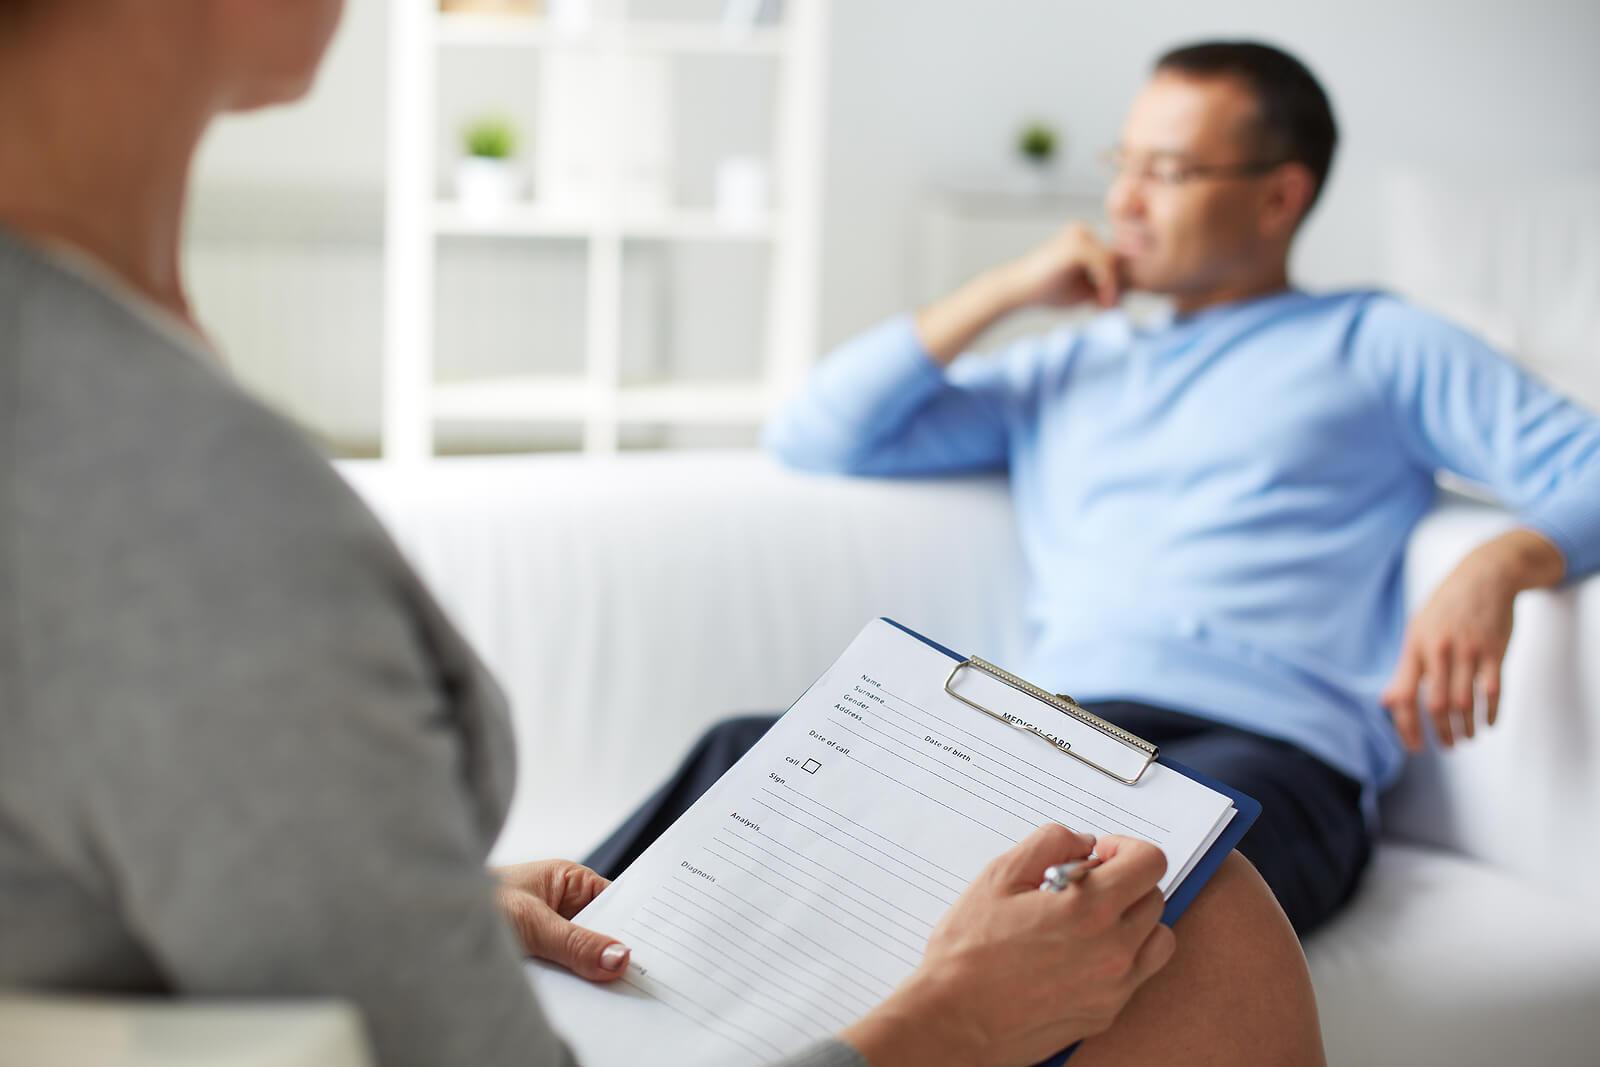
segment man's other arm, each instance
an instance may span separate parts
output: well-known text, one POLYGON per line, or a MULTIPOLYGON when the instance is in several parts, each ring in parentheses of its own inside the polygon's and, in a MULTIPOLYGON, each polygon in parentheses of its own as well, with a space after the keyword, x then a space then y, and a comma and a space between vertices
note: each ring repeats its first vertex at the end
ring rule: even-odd
POLYGON ((1014 312, 1027 307, 1068 307, 1091 300, 1109 308, 1120 298, 1121 284, 1113 255, 1085 226, 1073 223, 1019 259, 990 270, 913 315, 899 316, 840 346, 825 359, 800 394, 766 426, 765 445, 790 466, 825 472, 881 475, 953 472, 1004 466, 1007 458, 1012 415, 1017 399, 1027 393, 1043 351, 1041 338, 1024 339, 992 357, 962 358, 985 330, 1014 312))
POLYGON ((1368 307, 1357 333, 1356 360, 1380 390, 1405 448, 1421 466, 1448 470, 1487 486, 1522 519, 1522 526, 1479 546, 1456 567, 1409 623, 1398 668, 1383 697, 1407 746, 1414 751, 1422 746, 1421 720, 1426 715, 1444 747, 1476 734, 1478 698, 1491 726, 1498 713, 1501 665, 1511 633, 1513 601, 1519 592, 1587 575, 1600 566, 1600 418, 1565 399, 1469 333, 1391 298, 1379 298, 1368 307))

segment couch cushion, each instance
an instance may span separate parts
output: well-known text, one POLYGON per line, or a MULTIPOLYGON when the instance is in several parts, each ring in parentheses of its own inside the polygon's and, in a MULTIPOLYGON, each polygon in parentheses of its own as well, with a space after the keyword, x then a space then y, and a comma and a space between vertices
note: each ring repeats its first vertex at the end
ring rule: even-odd
POLYGON ((1600 1062, 1600 919, 1571 902, 1482 864, 1429 849, 1384 842, 1351 908, 1311 939, 1307 946, 1330 1064, 1495 1064, 1573 1065, 1600 1062))

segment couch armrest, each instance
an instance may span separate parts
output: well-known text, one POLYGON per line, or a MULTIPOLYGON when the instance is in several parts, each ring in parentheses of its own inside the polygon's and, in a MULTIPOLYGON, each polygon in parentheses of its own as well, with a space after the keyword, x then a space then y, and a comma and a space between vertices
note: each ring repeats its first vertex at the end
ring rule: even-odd
MULTIPOLYGON (((1600 810, 1600 626, 1600 581, 1592 578, 1557 590, 1526 592, 1517 601, 1513 636, 1504 667, 1500 724, 1448 754, 1431 750, 1411 761, 1398 785, 1383 802, 1385 832, 1472 856, 1577 899, 1600 878, 1600 840, 1593 823, 1600 810)), ((1469 550, 1514 525, 1514 518, 1502 510, 1448 495, 1414 532, 1407 556, 1408 605, 1414 610, 1469 550)))

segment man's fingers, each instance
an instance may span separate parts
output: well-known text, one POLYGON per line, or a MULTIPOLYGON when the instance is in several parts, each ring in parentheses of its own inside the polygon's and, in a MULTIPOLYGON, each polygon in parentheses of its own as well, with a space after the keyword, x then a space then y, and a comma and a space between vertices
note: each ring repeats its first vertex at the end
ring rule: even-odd
POLYGON ((1475 735, 1475 710, 1474 687, 1478 671, 1477 655, 1469 649, 1457 650, 1453 657, 1452 666, 1450 704, 1455 715, 1459 717, 1465 738, 1472 739, 1475 735))
POLYGON ((609 981, 621 976, 626 968, 630 953, 628 947, 614 938, 575 924, 562 917, 541 901, 525 893, 517 895, 509 911, 520 939, 530 955, 555 963, 584 978, 596 981, 609 981))
POLYGON ((1389 705, 1396 729, 1406 749, 1412 753, 1420 752, 1423 746, 1421 725, 1414 690, 1411 695, 1398 697, 1389 705))
POLYGON ((1481 661, 1479 671, 1479 683, 1484 696, 1486 707, 1486 725, 1492 727, 1497 720, 1501 688, 1501 660, 1495 656, 1487 656, 1481 661))
POLYGON ((1044 870, 1049 866, 1088 856, 1095 846, 1095 840, 1091 835, 1075 832, 1057 823, 1046 823, 1035 829, 1029 836, 990 862, 987 875, 1007 891, 1037 890, 1044 870))
POLYGON ((1428 695, 1427 706, 1437 739, 1442 747, 1451 748, 1454 742, 1454 732, 1451 725, 1449 700, 1451 675, 1450 666, 1451 660, 1449 647, 1441 643, 1431 647, 1425 655, 1425 679, 1428 695))
POLYGON ((1403 744, 1411 752, 1420 752, 1423 742, 1417 705, 1417 693, 1422 671, 1422 661, 1413 644, 1408 640, 1405 645, 1394 677, 1382 696, 1382 702, 1390 711, 1403 744))
POLYGON ((1104 247, 1097 246, 1085 251, 1085 267, 1094 288, 1097 300, 1103 308, 1113 307, 1117 302, 1120 290, 1120 281, 1114 254, 1104 247))

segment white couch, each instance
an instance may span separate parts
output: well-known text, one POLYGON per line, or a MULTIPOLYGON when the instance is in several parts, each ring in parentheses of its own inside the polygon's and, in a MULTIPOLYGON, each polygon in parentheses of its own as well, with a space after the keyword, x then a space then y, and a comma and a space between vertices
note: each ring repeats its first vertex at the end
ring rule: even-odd
MULTIPOLYGON (((890 615, 954 647, 1005 664, 1018 661, 1020 561, 1004 483, 994 478, 875 482, 788 474, 758 454, 722 454, 453 460, 416 468, 348 463, 344 473, 377 511, 502 680, 514 708, 521 760, 519 793, 496 857, 579 856, 659 782, 702 728, 732 712, 782 710, 824 669, 870 616, 890 615)), ((1333 1064, 1600 1064, 1600 836, 1600 581, 1519 599, 1500 726, 1452 755, 1418 758, 1383 805, 1384 836, 1372 869, 1352 908, 1308 944, 1330 1059, 1333 1064)), ((1415 602, 1466 550, 1512 521, 1493 508, 1451 500, 1421 524, 1410 547, 1409 586, 1415 602)))

